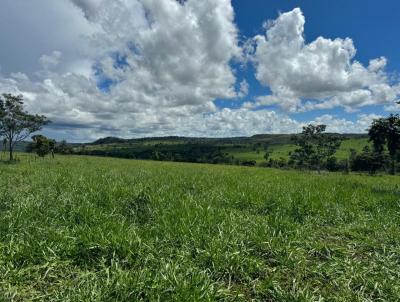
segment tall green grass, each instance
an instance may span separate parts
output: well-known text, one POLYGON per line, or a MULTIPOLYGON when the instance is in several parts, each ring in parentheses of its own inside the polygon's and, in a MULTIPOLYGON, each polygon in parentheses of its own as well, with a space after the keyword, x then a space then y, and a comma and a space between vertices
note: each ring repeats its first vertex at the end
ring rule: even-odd
POLYGON ((400 178, 388 176, 373 177, 353 175, 305 173, 256 168, 134 161, 91 157, 58 157, 54 160, 33 160, 29 157, 14 165, 0 164, 0 300, 7 301, 279 301, 400 301, 400 178))

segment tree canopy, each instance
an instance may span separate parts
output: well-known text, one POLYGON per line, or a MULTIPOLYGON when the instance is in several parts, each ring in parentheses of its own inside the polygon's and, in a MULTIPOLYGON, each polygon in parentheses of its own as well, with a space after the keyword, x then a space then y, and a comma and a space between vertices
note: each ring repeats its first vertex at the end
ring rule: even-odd
POLYGON ((308 126, 304 126, 302 133, 293 137, 294 142, 298 147, 295 151, 291 153, 291 160, 298 164, 300 166, 306 165, 310 167, 315 166, 320 171, 323 161, 334 154, 341 144, 341 138, 336 135, 324 133, 326 129, 326 125, 315 125, 309 124, 308 126))
POLYGON ((374 120, 369 130, 369 134, 370 140, 373 143, 374 151, 378 153, 383 153, 385 146, 389 154, 392 162, 391 173, 395 175, 395 167, 396 157, 400 149, 400 116, 397 114, 393 114, 386 118, 382 118, 374 120))
POLYGON ((30 150, 35 152, 38 156, 43 157, 50 153, 54 156, 55 149, 56 145, 56 141, 52 139, 50 139, 42 135, 36 135, 32 137, 33 143, 30 144, 29 147, 30 150))
POLYGON ((22 95, 3 94, 0 98, 0 135, 8 144, 10 157, 10 161, 13 160, 13 151, 15 144, 24 140, 50 122, 44 115, 30 114, 24 110, 23 105, 24 104, 22 95))

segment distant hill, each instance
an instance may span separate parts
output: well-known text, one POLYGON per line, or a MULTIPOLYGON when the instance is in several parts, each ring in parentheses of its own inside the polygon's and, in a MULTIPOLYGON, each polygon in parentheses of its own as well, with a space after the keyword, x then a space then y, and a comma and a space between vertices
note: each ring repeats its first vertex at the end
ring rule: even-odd
POLYGON ((119 143, 125 143, 127 140, 121 138, 115 137, 104 137, 106 138, 101 138, 97 140, 90 144, 95 145, 114 144, 119 143))
MULTIPOLYGON (((74 145, 74 150, 75 154, 126 158, 171 161, 179 161, 209 163, 230 163, 232 164, 252 162, 258 165, 265 162, 264 156, 267 148, 270 155, 269 158, 277 160, 285 159, 289 159, 289 153, 295 149, 292 139, 293 135, 289 134, 259 134, 249 137, 229 137, 223 138, 189 137, 170 136, 164 137, 152 137, 132 139, 126 139, 115 137, 106 137, 87 144, 74 145)), ((367 134, 335 134, 343 137, 342 145, 335 155, 338 159, 344 159, 348 158, 351 149, 361 151, 363 147, 369 144, 367 134)))
MULTIPOLYGON (((116 137, 109 137, 101 138, 93 142, 89 143, 89 145, 98 145, 121 144, 155 143, 172 143, 195 144, 243 144, 260 143, 258 142, 273 144, 290 144, 293 134, 258 134, 248 137, 232 137, 220 138, 198 137, 183 137, 177 136, 155 137, 148 137, 131 139, 127 139, 116 137)), ((331 133, 339 135, 347 139, 364 139, 368 137, 367 134, 345 134, 331 133)))

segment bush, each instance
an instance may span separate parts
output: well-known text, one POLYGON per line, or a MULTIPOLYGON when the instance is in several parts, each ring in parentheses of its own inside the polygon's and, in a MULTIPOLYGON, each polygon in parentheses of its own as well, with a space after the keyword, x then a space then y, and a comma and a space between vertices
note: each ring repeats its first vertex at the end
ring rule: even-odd
POLYGON ((246 166, 254 166, 256 165, 256 161, 252 160, 250 161, 243 161, 242 160, 241 165, 246 166))
POLYGON ((285 158, 281 157, 278 159, 274 159, 270 158, 267 162, 262 165, 266 167, 277 168, 283 168, 288 166, 288 162, 285 158))
POLYGON ((338 161, 336 157, 329 157, 327 160, 326 165, 326 169, 329 171, 338 171, 339 169, 338 161))
POLYGON ((350 159, 350 167, 352 171, 361 171, 368 172, 371 174, 375 174, 379 170, 384 168, 389 161, 387 155, 380 153, 372 151, 367 145, 361 154, 357 154, 353 149, 350 159))

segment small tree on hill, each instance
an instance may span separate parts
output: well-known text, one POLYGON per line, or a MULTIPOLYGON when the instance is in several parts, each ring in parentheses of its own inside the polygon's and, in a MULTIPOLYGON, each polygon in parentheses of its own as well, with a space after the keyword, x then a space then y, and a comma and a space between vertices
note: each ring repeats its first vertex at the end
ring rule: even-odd
POLYGON ((49 121, 45 116, 37 115, 32 115, 23 110, 23 96, 14 96, 10 94, 3 94, 0 98, 0 136, 7 140, 9 151, 9 158, 11 162, 13 159, 13 151, 16 143, 23 141, 33 133, 41 129, 45 125, 49 123, 49 121))
POLYGON ((338 136, 330 134, 324 133, 326 129, 326 125, 313 125, 311 124, 304 127, 302 133, 293 137, 294 142, 298 147, 295 151, 290 154, 291 160, 301 166, 307 165, 310 167, 316 167, 319 173, 322 165, 326 159, 334 155, 338 148, 340 147, 342 139, 338 136))
POLYGON ((54 139, 50 139, 42 135, 36 135, 32 137, 33 143, 32 142, 28 148, 28 149, 35 152, 38 156, 43 157, 47 156, 46 155, 51 153, 54 158, 54 151, 56 143, 54 139))
POLYGON ((73 153, 73 151, 72 147, 68 145, 68 143, 64 140, 63 139, 60 143, 56 144, 55 149, 55 153, 64 154, 69 154, 73 153))
POLYGON ((398 153, 400 149, 400 117, 398 114, 394 115, 393 114, 386 118, 382 118, 374 120, 369 130, 369 135, 370 139, 373 143, 374 150, 376 153, 383 154, 385 145, 389 153, 391 160, 391 174, 396 174, 396 158, 398 153))
POLYGON ((265 150, 264 158, 267 162, 268 161, 271 153, 269 149, 269 145, 268 144, 264 144, 264 152, 265 150))

